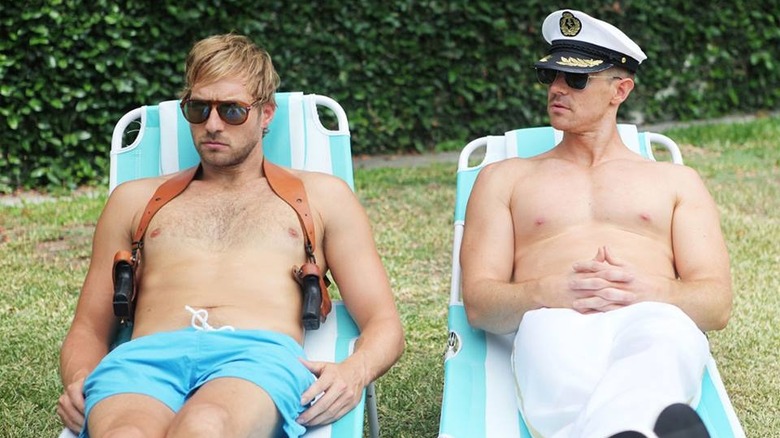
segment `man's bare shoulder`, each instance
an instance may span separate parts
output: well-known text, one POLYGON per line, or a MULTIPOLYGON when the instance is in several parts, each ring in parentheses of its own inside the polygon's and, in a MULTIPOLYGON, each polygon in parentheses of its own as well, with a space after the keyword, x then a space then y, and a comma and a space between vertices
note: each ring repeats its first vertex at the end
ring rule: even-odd
POLYGON ((125 201, 137 198, 145 198, 148 200, 161 185, 175 174, 155 177, 141 178, 124 182, 118 185, 111 193, 111 198, 120 198, 125 201))
POLYGON ((664 176, 677 187, 677 192, 680 196, 701 199, 710 197, 709 191, 702 177, 697 170, 691 167, 684 165, 666 162, 664 163, 658 163, 666 172, 664 176))
POLYGON ((160 186, 174 174, 164 176, 143 178, 127 181, 120 184, 112 191, 105 207, 103 215, 112 217, 111 221, 117 218, 129 218, 134 222, 141 216, 142 210, 160 186))
POLYGON ((331 221, 349 221, 363 215, 362 208, 355 194, 343 179, 327 173, 310 171, 292 170, 293 174, 299 177, 303 182, 310 205, 324 223, 334 223, 331 221))
POLYGON ((486 190, 495 193, 508 193, 512 188, 520 184, 527 178, 531 178, 537 171, 544 162, 540 160, 524 158, 507 158, 484 166, 480 171, 474 184, 474 189, 477 191, 486 190))
POLYGON ((352 191, 344 180, 328 173, 302 170, 291 170, 291 172, 302 180, 308 195, 317 197, 322 196, 326 197, 333 196, 353 195, 352 191))
POLYGON ((710 197, 709 191, 703 179, 696 169, 685 165, 664 161, 641 160, 633 161, 626 162, 616 173, 610 173, 614 177, 623 180, 628 184, 640 185, 654 188, 654 193, 663 193, 672 194, 677 198, 678 202, 684 200, 703 200, 710 197))
POLYGON ((671 174, 677 175, 680 178, 686 179, 701 180, 701 177, 697 170, 689 166, 683 164, 679 164, 666 161, 667 162, 655 162, 658 166, 663 168, 671 174))
POLYGON ((670 182, 679 183, 701 181, 701 178, 697 170, 684 164, 679 164, 667 161, 640 160, 632 162, 631 170, 633 170, 646 173, 651 176, 656 177, 672 178, 670 182))
POLYGON ((508 158, 485 165, 480 171, 480 178, 485 179, 500 179, 517 177, 523 173, 535 168, 539 165, 539 160, 526 158, 508 158))

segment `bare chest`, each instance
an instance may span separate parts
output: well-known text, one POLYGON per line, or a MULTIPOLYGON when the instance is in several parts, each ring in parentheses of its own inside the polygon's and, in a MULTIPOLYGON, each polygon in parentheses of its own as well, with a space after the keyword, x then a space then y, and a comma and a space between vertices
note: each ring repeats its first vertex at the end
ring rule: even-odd
POLYGON ((202 195, 186 192, 171 201, 157 213, 151 222, 147 232, 145 242, 147 249, 158 248, 187 248, 198 249, 214 252, 222 252, 250 247, 258 248, 267 247, 277 250, 303 251, 303 233, 296 215, 288 205, 269 190, 259 190, 238 194, 223 193, 212 195, 202 195))
POLYGON ((547 237, 567 230, 573 227, 586 227, 594 225, 603 225, 643 235, 669 235, 676 201, 675 190, 659 178, 645 173, 610 169, 595 171, 573 171, 563 174, 542 174, 537 177, 535 184, 516 187, 512 196, 512 211, 517 227, 516 231, 522 236, 531 237, 536 236, 547 237))

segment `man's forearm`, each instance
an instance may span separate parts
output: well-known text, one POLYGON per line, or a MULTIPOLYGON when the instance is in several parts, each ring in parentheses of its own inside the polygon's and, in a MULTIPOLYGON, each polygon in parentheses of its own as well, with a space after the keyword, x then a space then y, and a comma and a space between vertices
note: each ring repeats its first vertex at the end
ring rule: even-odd
POLYGON ((107 354, 108 350, 107 346, 103 346, 93 337, 83 334, 75 332, 71 332, 66 338, 61 349, 60 362, 60 372, 62 383, 66 386, 75 381, 86 377, 97 365, 103 357, 107 354))
POLYGON ((404 349, 403 329, 397 320, 391 318, 382 322, 368 324, 362 329, 361 334, 356 342, 354 353, 346 360, 360 362, 360 367, 363 371, 364 386, 378 378, 389 370, 399 359, 404 349))
POLYGON ((542 307, 535 298, 541 286, 540 282, 535 280, 521 283, 510 283, 492 280, 482 280, 469 283, 464 282, 463 291, 464 305, 470 325, 493 333, 504 334, 517 330, 525 312, 542 307))
POLYGON ((730 317, 732 308, 732 293, 730 285, 721 280, 698 280, 692 281, 674 280, 674 286, 670 288, 672 292, 667 300, 682 309, 697 325, 702 331, 719 330, 725 327, 730 317))

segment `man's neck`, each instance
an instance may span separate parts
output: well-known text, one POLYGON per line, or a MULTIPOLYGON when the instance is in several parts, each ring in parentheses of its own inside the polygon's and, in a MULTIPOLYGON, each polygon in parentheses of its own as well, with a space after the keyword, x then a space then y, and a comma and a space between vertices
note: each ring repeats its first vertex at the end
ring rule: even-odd
POLYGON ((569 160, 588 167, 594 167, 607 161, 624 158, 629 156, 630 151, 623 142, 615 123, 589 130, 575 131, 564 131, 563 140, 555 149, 557 155, 561 158, 569 160))
POLYGON ((258 148, 245 158, 242 162, 231 165, 221 165, 205 162, 201 162, 201 169, 197 179, 207 183, 227 189, 234 188, 239 188, 250 182, 264 177, 262 166, 263 160, 265 159, 260 148, 258 148))

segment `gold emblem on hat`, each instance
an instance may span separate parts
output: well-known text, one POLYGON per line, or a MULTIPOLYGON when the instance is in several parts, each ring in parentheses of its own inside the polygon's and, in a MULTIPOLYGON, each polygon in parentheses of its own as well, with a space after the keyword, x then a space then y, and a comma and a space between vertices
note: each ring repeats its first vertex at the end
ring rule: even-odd
POLYGON ((589 68, 597 66, 603 63, 603 60, 593 59, 585 59, 570 57, 563 57, 555 63, 564 66, 585 68, 589 68))
POLYGON ((560 30, 563 36, 569 37, 573 37, 577 35, 582 29, 582 25, 581 21, 577 18, 570 12, 566 11, 567 12, 563 12, 562 16, 559 22, 560 30))

